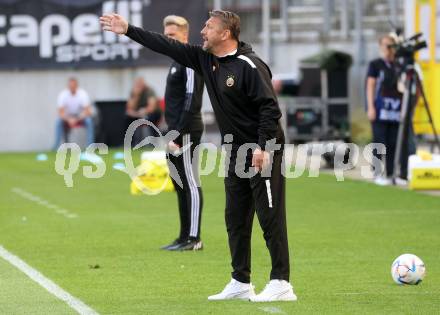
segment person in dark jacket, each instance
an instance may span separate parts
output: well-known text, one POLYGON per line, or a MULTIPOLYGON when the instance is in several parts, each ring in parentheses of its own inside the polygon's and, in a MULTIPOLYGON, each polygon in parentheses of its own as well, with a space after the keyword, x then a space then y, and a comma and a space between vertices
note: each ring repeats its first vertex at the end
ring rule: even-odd
MULTIPOLYGON (((162 112, 157 98, 153 89, 147 85, 143 77, 139 77, 135 79, 130 95, 130 96, 126 104, 126 118, 125 120, 126 130, 130 124, 138 119, 143 118, 147 119, 156 126, 158 126, 162 118, 162 112)), ((137 129, 133 136, 132 143, 132 147, 135 147, 138 143, 142 141, 142 134, 141 129, 137 129)), ((145 126, 148 130, 149 134, 155 134, 154 130, 149 126, 145 126)))
MULTIPOLYGON (((168 160, 175 166, 182 183, 182 187, 173 178, 173 183, 177 193, 180 219, 180 233, 176 240, 161 249, 170 250, 199 250, 204 247, 200 239, 200 228, 203 198, 201 187, 198 183, 198 156, 194 156, 194 150, 199 143, 203 132, 203 125, 201 113, 204 83, 203 78, 192 69, 184 66, 174 61, 170 67, 168 74, 165 95, 165 119, 169 130, 175 130, 179 132, 178 138, 168 144, 168 149, 172 151, 177 150, 184 146, 190 145, 190 148, 179 155, 168 154, 168 160), (195 158, 195 162, 191 163, 195 158)), ((179 16, 171 15, 164 18, 164 34, 168 37, 184 43, 188 43, 189 24, 185 18, 179 16)))
POLYGON ((289 281, 290 274, 289 253, 287 236, 285 198, 285 179, 281 174, 284 134, 280 124, 281 113, 276 96, 271 83, 271 73, 269 67, 254 53, 249 45, 239 41, 240 27, 240 18, 235 13, 217 10, 210 12, 210 16, 201 32, 203 39, 203 46, 184 44, 153 32, 147 31, 129 24, 122 16, 115 14, 106 14, 100 18, 102 29, 125 35, 153 51, 167 55, 186 67, 192 68, 203 77, 209 94, 226 150, 229 150, 230 160, 225 181, 226 203, 225 217, 232 260, 232 279, 220 293, 207 298, 210 300, 245 299, 257 302, 274 301, 295 301, 297 298, 289 281), (256 211, 271 258, 272 266, 269 282, 260 294, 255 296, 253 286, 250 282, 252 224, 255 210, 256 211), (254 176, 246 176, 255 171, 254 176))
MULTIPOLYGON (((403 94, 399 89, 398 85, 400 73, 400 67, 396 60, 395 40, 391 35, 381 36, 379 40, 380 51, 381 57, 371 61, 368 66, 366 85, 367 107, 367 114, 372 126, 373 142, 383 144, 386 149, 385 158, 377 152, 373 152, 377 162, 384 159, 385 169, 383 170, 381 165, 375 165, 374 183, 382 186, 392 184, 392 179, 394 172, 394 167, 400 120, 403 94)), ((415 154, 416 148, 411 124, 409 131, 408 141, 401 157, 400 177, 396 177, 396 183, 400 185, 406 185, 408 159, 410 154, 415 154)))

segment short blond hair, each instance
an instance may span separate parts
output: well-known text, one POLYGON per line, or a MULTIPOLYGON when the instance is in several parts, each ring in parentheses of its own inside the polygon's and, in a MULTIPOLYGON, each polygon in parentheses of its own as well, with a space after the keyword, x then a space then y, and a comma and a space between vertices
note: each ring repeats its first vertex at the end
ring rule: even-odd
POLYGON ((182 30, 188 32, 189 30, 189 24, 187 20, 184 17, 175 15, 169 15, 165 17, 163 21, 163 26, 165 27, 171 25, 175 25, 182 30))
POLYGON ((390 34, 388 34, 381 36, 379 39, 379 45, 381 45, 384 40, 387 39, 393 42, 393 44, 396 44, 396 38, 390 34))

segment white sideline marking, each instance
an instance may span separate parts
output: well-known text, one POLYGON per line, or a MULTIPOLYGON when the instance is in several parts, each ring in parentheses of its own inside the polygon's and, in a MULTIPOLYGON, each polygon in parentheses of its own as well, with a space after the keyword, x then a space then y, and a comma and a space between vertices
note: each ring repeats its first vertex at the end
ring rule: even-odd
POLYGON ((85 304, 80 300, 71 295, 45 276, 30 266, 18 257, 9 252, 5 248, 0 245, 0 257, 2 258, 18 269, 53 295, 66 303, 73 309, 77 312, 82 315, 98 315, 98 313, 94 310, 85 304))
POLYGON ((33 202, 42 206, 48 209, 54 210, 55 212, 56 213, 62 215, 66 218, 71 219, 77 218, 79 216, 75 213, 71 212, 68 210, 51 203, 48 201, 36 195, 34 195, 20 188, 16 187, 15 187, 10 190, 23 198, 33 202))

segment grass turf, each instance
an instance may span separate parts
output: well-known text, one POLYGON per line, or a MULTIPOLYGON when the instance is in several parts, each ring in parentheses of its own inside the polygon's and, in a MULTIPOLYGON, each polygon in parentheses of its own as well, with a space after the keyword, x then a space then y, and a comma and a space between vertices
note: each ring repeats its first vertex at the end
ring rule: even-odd
MULTIPOLYGON (((54 155, 46 162, 36 162, 34 154, 1 154, 0 159, 0 244, 101 314, 359 314, 438 314, 440 307, 440 198, 423 195, 390 187, 377 187, 371 184, 353 181, 337 182, 334 177, 324 175, 317 178, 304 177, 287 180, 288 227, 291 259, 292 279, 299 300, 294 303, 277 303, 255 304, 243 301, 207 302, 207 296, 221 290, 230 278, 229 254, 224 221, 224 192, 222 179, 214 175, 202 177, 205 202, 201 234, 206 248, 200 252, 165 252, 157 249, 177 236, 178 227, 175 193, 163 193, 157 196, 130 196, 128 176, 111 168, 111 154, 106 158, 107 172, 102 179, 88 179, 75 174, 73 188, 66 188, 62 177, 54 172, 54 155), (427 278, 418 286, 401 286, 394 284, 390 276, 390 265, 394 258, 407 251, 423 258, 427 268, 427 278), (13 192, 14 187, 21 189, 77 214, 78 218, 70 219, 13 192), (101 268, 89 268, 97 264, 101 268)), ((72 310, 0 258, 0 314, 73 314, 72 310)), ((252 249, 252 280, 259 292, 268 280, 270 261, 257 220, 255 220, 252 249)))

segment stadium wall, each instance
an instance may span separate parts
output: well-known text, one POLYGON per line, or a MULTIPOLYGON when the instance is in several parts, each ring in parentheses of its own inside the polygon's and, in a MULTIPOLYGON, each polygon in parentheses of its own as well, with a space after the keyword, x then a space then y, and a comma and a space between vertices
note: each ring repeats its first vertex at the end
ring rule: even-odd
MULTIPOLYGON (((100 100, 127 99, 134 78, 140 75, 154 88, 159 97, 163 97, 168 67, 143 67, 135 69, 113 69, 107 70, 99 69, 80 70, 18 71, 0 71, 0 93, 2 102, 0 120, 0 151, 38 151, 49 150, 53 144, 54 138, 54 127, 57 114, 56 101, 58 93, 66 86, 66 81, 71 75, 78 78, 81 86, 88 91, 92 101, 100 100)), ((273 48, 273 56, 272 65, 273 73, 297 73, 300 59, 320 51, 320 46, 315 44, 285 44, 277 43, 273 48)), ((359 86, 351 86, 352 105, 362 103, 363 94, 359 86)), ((377 43, 373 42, 366 45, 366 60, 371 59, 377 55, 377 43)), ((354 45, 348 43, 332 44, 331 48, 338 49, 354 54, 354 45)), ((352 69, 351 74, 352 78, 364 75, 365 65, 360 69, 352 69)), ((208 97, 205 92, 204 105, 204 110, 211 110, 208 97)), ((255 43, 254 48, 257 53, 261 53, 261 46, 255 43)))
POLYGON ((0 93, 2 100, 2 110, 0 121, 0 151, 34 151, 49 150, 52 146, 54 141, 55 123, 57 112, 56 100, 59 92, 66 87, 67 79, 72 76, 77 77, 81 87, 85 89, 90 95, 92 102, 99 100, 117 100, 126 99, 129 94, 133 79, 141 74, 160 96, 164 94, 164 84, 168 69, 164 67, 148 67, 150 68, 99 70, 94 69, 75 71, 18 71, 14 72, 8 71, 0 72, 0 93))

